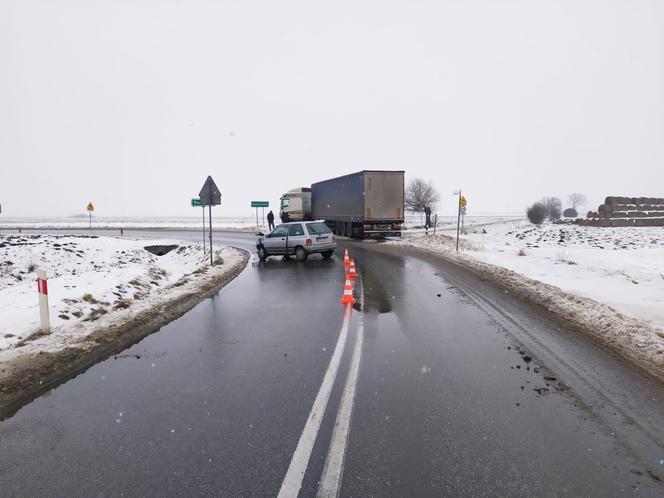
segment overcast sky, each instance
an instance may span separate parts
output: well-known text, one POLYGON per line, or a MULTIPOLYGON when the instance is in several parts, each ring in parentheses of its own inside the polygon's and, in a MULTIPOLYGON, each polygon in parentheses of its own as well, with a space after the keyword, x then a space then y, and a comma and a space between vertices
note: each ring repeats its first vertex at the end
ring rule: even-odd
POLYGON ((224 194, 217 215, 251 215, 250 200, 269 200, 275 207, 282 191, 362 169, 404 169, 407 176, 432 179, 442 194, 441 213, 454 211, 453 189, 462 187, 469 197, 469 212, 520 212, 526 204, 545 195, 565 196, 574 190, 588 194, 594 208, 606 194, 664 196, 664 2, 660 0, 367 1, 327 2, 160 0, 0 0, 0 200, 3 216, 56 216, 83 213, 88 200, 95 203, 98 215, 198 215, 188 205, 210 173, 224 194))

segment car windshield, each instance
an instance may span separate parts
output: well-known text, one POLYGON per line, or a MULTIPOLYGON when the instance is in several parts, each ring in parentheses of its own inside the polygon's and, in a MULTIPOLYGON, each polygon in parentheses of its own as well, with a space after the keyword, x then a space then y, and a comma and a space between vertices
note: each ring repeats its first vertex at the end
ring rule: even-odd
POLYGON ((280 225, 268 235, 271 237, 285 237, 288 232, 288 225, 280 225))
POLYGON ((325 223, 319 222, 315 222, 313 223, 307 223, 307 228, 309 233, 313 235, 320 235, 332 233, 330 229, 325 223))

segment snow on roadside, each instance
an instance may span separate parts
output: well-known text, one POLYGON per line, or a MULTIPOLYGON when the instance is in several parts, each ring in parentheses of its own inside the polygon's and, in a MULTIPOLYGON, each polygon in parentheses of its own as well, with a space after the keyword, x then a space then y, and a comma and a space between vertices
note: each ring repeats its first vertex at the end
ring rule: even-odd
MULTIPOLYGON (((208 260, 204 257, 201 244, 187 242, 131 239, 77 235, 11 235, 0 237, 0 360, 9 358, 14 350, 23 346, 39 344, 40 350, 55 350, 84 337, 101 324, 111 324, 149 307, 154 300, 167 292, 169 297, 175 297, 180 289, 184 290, 188 275, 195 275, 204 271, 208 260), (52 331, 50 336, 38 336, 39 314, 35 271, 37 267, 45 268, 48 274, 49 302, 52 331), (153 255, 143 248, 148 245, 178 245, 175 249, 162 256, 153 255)), ((217 245, 214 256, 224 263, 214 271, 235 265, 241 258, 241 251, 217 245)))
MULTIPOLYGON (((564 291, 610 305, 624 314, 644 321, 654 327, 664 329, 664 229, 657 227, 637 227, 614 228, 582 227, 574 225, 546 225, 538 227, 523 222, 489 226, 469 232, 462 237, 462 249, 468 249, 467 255, 477 260, 507 268, 527 277, 558 287, 564 291)), ((433 249, 450 250, 453 241, 449 236, 417 237, 408 239, 411 244, 433 249)))
POLYGON ((521 297, 537 302, 605 343, 624 353, 660 377, 664 376, 664 229, 657 227, 600 228, 571 225, 546 225, 538 227, 522 222, 514 222, 473 229, 463 236, 459 254, 454 251, 455 238, 449 235, 412 236, 391 244, 414 246, 436 253, 489 276, 521 297))
POLYGON ((531 225, 521 224, 513 226, 486 227, 487 234, 477 232, 469 233, 466 238, 480 248, 473 256, 483 261, 505 267, 531 278, 558 287, 567 292, 607 304, 624 314, 644 321, 655 328, 664 329, 664 229, 657 227, 635 227, 613 228, 585 227, 573 225, 545 225, 539 228, 531 225))

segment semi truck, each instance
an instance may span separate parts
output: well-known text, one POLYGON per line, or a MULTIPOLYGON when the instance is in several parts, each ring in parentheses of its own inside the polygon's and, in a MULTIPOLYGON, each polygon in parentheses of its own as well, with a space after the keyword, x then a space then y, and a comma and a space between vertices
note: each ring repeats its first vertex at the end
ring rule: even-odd
POLYGON ((368 237, 401 236, 401 227, 404 221, 404 171, 364 170, 362 171, 315 183, 308 187, 295 188, 282 195, 280 201, 280 215, 283 222, 296 221, 323 220, 336 235, 361 238, 368 237))

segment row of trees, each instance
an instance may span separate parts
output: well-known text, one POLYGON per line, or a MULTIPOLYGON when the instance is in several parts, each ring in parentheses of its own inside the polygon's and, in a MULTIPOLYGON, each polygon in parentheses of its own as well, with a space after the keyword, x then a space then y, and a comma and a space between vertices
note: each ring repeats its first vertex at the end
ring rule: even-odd
POLYGON ((568 196, 571 206, 563 211, 562 208, 562 203, 560 199, 556 197, 546 197, 528 207, 526 211, 527 216, 530 222, 536 224, 540 224, 547 220, 552 221, 558 221, 562 216, 569 217, 577 217, 578 213, 577 208, 583 205, 587 202, 585 195, 580 193, 573 193, 568 196))
MULTIPOLYGON (((552 221, 558 221, 562 216, 569 217, 578 217, 578 208, 586 204, 587 200, 585 195, 580 193, 573 193, 568 196, 570 207, 563 211, 562 206, 562 201, 556 197, 546 197, 528 207, 526 213, 530 222, 536 224, 540 224, 547 220, 552 221)), ((405 195, 405 208, 409 211, 420 214, 424 213, 427 207, 434 211, 440 199, 440 195, 430 180, 428 181, 421 178, 414 178, 407 184, 405 195)))

